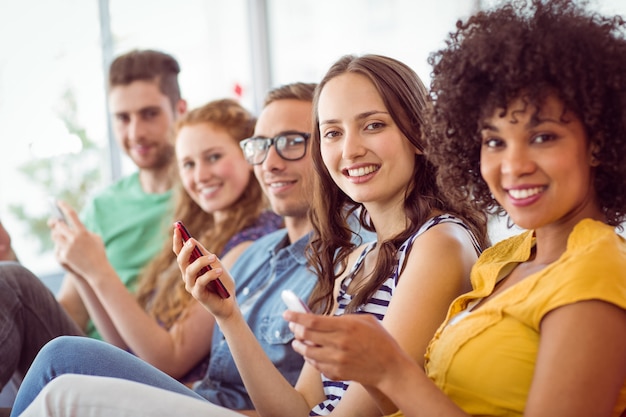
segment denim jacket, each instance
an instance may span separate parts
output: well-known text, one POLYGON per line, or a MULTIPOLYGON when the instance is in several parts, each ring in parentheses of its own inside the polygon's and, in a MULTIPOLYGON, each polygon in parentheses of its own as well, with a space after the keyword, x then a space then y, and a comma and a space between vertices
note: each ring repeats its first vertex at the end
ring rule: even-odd
MULTIPOLYGON (((257 240, 240 256, 230 272, 236 283, 236 293, 237 301, 246 320, 267 355, 290 383, 295 384, 304 362, 302 357, 293 350, 290 343, 293 339, 293 335, 282 315, 286 308, 281 298, 281 291, 288 288, 306 301, 315 285, 316 277, 308 267, 304 253, 310 235, 305 236, 293 244, 289 244, 286 229, 281 229, 257 240)), ((232 409, 253 409, 254 407, 248 395, 221 330, 216 326, 213 335, 209 367, 204 379, 194 387, 194 391, 216 404, 232 409)))

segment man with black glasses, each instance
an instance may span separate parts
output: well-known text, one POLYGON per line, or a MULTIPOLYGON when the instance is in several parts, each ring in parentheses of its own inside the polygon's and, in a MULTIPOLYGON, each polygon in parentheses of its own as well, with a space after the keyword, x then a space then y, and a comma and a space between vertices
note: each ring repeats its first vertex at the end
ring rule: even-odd
MULTIPOLYGON (((303 365, 303 358, 291 348, 292 334, 282 316, 286 307, 281 298, 281 292, 287 288, 306 301, 316 281, 316 277, 307 266, 305 251, 312 228, 308 216, 311 192, 310 176, 315 175, 309 147, 314 84, 296 83, 276 88, 267 95, 264 107, 257 121, 254 136, 241 142, 242 149, 269 201, 273 210, 284 218, 285 228, 258 239, 242 254, 229 272, 236 282, 236 298, 248 324, 268 356, 279 370, 294 385, 303 365)), ((145 362, 114 347, 88 338, 60 338, 46 345, 36 359, 22 385, 13 409, 20 414, 52 378, 64 374, 83 374, 113 377, 109 382, 119 384, 120 378, 155 386, 171 391, 204 398, 213 403, 235 410, 249 410, 253 407, 221 330, 216 326, 212 338, 212 347, 207 371, 204 378, 190 389, 145 362)), ((62 399, 71 410, 82 397, 89 402, 89 407, 104 412, 100 404, 114 415, 121 410, 133 410, 128 415, 150 414, 151 401, 138 401, 132 390, 142 385, 130 385, 128 395, 116 399, 116 407, 112 408, 100 402, 102 392, 100 384, 107 383, 107 379, 86 378, 77 385, 71 382, 74 376, 58 378, 51 384, 47 395, 61 394, 67 381, 76 394, 62 399)), ((40 397, 28 411, 34 415, 49 415, 45 409, 47 402, 40 397)))

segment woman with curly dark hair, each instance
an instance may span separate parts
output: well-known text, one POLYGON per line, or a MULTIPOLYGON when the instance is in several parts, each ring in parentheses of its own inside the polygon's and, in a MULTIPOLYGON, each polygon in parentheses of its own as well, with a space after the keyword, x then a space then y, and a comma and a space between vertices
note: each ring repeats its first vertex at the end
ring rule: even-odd
POLYGON ((446 47, 429 58, 434 67, 431 94, 434 104, 426 137, 428 157, 438 166, 439 185, 454 199, 468 201, 488 212, 507 213, 513 222, 527 231, 494 245, 483 253, 471 273, 474 290, 456 299, 428 348, 423 369, 372 318, 361 316, 326 317, 286 312, 297 337, 293 347, 327 377, 359 381, 377 399, 384 392, 406 416, 621 416, 626 406, 626 241, 615 230, 626 218, 626 55, 625 23, 621 17, 606 18, 568 0, 513 1, 491 11, 479 12, 466 22, 459 22, 446 47))

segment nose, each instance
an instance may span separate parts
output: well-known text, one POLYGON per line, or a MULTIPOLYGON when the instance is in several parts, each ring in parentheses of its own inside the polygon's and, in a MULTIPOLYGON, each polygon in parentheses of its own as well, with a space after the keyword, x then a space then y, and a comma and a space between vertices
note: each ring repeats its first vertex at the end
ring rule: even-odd
POLYGON ((268 152, 265 159, 261 165, 263 171, 271 172, 275 172, 284 170, 286 161, 282 158, 280 156, 276 150, 275 146, 271 146, 268 150, 268 152))
POLYGON ((363 145, 362 138, 358 133, 351 132, 347 129, 344 134, 342 153, 342 158, 346 160, 353 160, 360 156, 364 155, 366 153, 366 149, 363 145))
POLYGON ((135 141, 144 136, 145 132, 145 126, 141 119, 133 116, 130 120, 128 124, 127 133, 128 137, 131 141, 135 141))
POLYGON ((211 171, 207 164, 201 162, 196 164, 194 168, 193 174, 194 180, 196 183, 200 183, 207 182, 211 177, 211 171))
POLYGON ((503 174, 519 177, 527 174, 531 174, 536 169, 536 165, 533 159, 531 151, 527 147, 515 146, 510 146, 504 153, 501 169, 503 174))

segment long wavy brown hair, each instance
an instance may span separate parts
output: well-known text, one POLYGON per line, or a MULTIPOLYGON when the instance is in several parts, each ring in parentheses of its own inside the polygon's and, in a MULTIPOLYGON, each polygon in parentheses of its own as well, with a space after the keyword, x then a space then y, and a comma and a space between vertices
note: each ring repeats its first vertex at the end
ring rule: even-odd
MULTIPOLYGON (((230 208, 224 221, 216 223, 213 214, 205 212, 195 203, 180 184, 175 185, 175 200, 174 219, 182 220, 191 233, 211 252, 221 255, 226 243, 238 232, 254 223, 263 211, 268 208, 268 203, 251 170, 248 184, 241 196, 230 208)), ((192 300, 191 295, 185 290, 172 248, 171 240, 167 240, 159 254, 146 266, 139 278, 136 295, 139 303, 149 314, 168 328, 179 319, 192 300)), ((236 101, 229 99, 222 99, 210 102, 189 112, 177 121, 176 128, 177 133, 184 126, 208 123, 223 128, 237 144, 242 139, 252 136, 256 119, 236 101)))
MULTIPOLYGON (((375 232, 374 225, 368 222, 366 209, 363 205, 352 200, 336 185, 323 162, 320 149, 320 134, 318 112, 319 95, 328 81, 342 74, 349 73, 361 74, 368 78, 376 88, 392 118, 404 136, 419 150, 423 151, 422 128, 428 104, 427 90, 415 72, 403 63, 388 57, 377 55, 358 56, 348 55, 341 58, 330 68, 317 88, 314 100, 314 122, 311 148, 316 174, 312 209, 310 214, 314 232, 307 254, 310 263, 319 278, 309 301, 312 308, 317 312, 331 313, 333 305, 333 291, 336 279, 347 269, 347 257, 357 246, 352 242, 353 232, 347 222, 348 215, 360 209, 360 223, 365 228, 375 232)), ((476 237, 483 248, 488 245, 485 215, 466 204, 447 200, 436 184, 436 167, 422 155, 415 155, 415 164, 412 179, 406 188, 404 205, 407 221, 407 229, 390 239, 378 243, 379 253, 373 275, 366 284, 353 298, 346 310, 350 312, 366 302, 391 275, 396 263, 396 255, 400 245, 421 227, 435 210, 453 214, 464 220, 476 237)))

